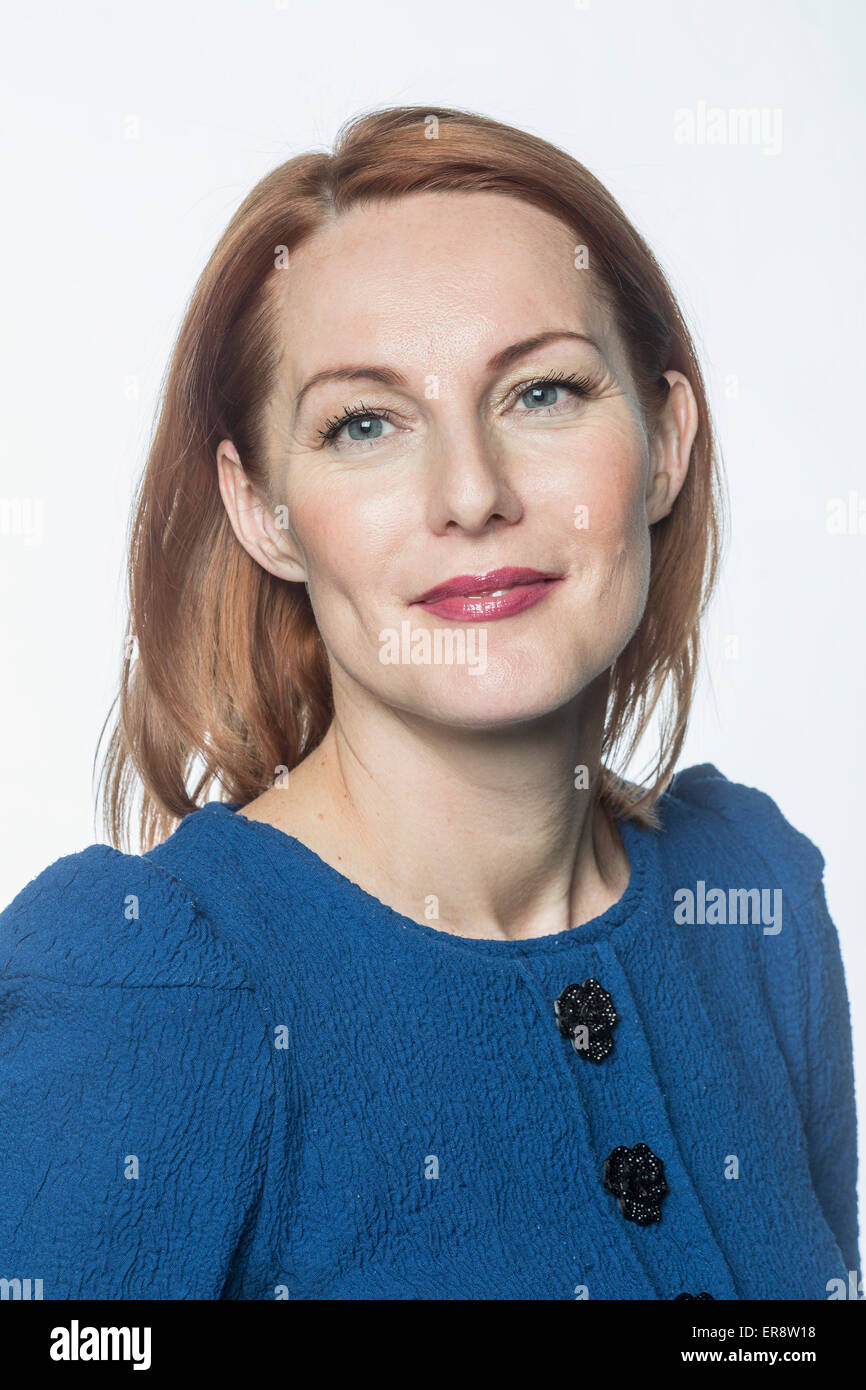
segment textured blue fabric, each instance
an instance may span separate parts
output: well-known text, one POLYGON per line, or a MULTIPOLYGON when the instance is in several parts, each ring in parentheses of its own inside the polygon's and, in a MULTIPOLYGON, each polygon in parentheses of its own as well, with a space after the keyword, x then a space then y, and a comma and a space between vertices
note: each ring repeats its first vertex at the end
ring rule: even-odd
POLYGON ((409 920, 380 903, 289 835, 236 815, 237 804, 211 803, 186 817, 167 841, 143 857, 98 844, 60 859, 30 881, 0 917, 0 1279, 42 1280, 43 1298, 664 1299, 706 1291, 718 1299, 825 1299, 858 1269, 855 1118, 848 998, 836 931, 826 909, 821 851, 787 822, 771 798, 702 764, 680 772, 660 803, 661 831, 620 823, 632 870, 625 896, 596 920, 561 933, 515 943, 464 938, 409 920), (605 1157, 616 1147, 646 1143, 663 1162, 669 1189, 655 1225, 629 1222, 601 1181, 605 1157), (553 1004, 566 986, 593 977, 609 992, 619 1013, 611 1056, 596 1064, 559 1033, 553 1004), (674 893, 701 880, 710 888, 782 890, 782 930, 755 922, 679 924, 674 893))

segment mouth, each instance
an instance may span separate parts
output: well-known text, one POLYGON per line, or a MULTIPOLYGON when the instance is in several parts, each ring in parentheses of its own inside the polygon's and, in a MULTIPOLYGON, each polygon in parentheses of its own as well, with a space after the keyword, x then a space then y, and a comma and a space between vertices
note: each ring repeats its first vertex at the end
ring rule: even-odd
POLYGON ((521 567, 508 567, 477 575, 460 575, 432 588, 412 602, 437 616, 457 621, 486 621, 515 615, 534 605, 561 582, 562 576, 521 567))

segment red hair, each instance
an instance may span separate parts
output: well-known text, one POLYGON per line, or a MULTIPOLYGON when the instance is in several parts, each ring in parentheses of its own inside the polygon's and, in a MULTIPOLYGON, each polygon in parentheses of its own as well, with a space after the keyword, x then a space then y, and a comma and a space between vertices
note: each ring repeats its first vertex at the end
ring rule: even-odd
POLYGON ((333 717, 328 661, 304 585, 278 580, 250 557, 231 529, 218 487, 215 454, 220 440, 232 439, 251 481, 269 495, 263 421, 279 362, 278 258, 357 203, 431 190, 494 191, 524 200, 562 220, 587 249, 595 289, 607 305, 622 339, 649 427, 668 390, 662 372, 674 368, 689 378, 700 416, 686 479, 669 514, 651 527, 651 573, 646 608, 638 628, 611 668, 597 796, 611 814, 658 826, 654 803, 670 781, 684 739, 696 676, 700 623, 714 586, 721 552, 721 478, 705 386, 690 336, 665 275, 647 245, 605 187, 573 157, 540 138, 475 113, 446 108, 395 107, 359 116, 342 127, 332 153, 306 153, 289 160, 262 178, 233 215, 195 287, 169 363, 155 434, 136 498, 128 560, 129 623, 116 719, 101 774, 104 825, 111 844, 127 844, 132 794, 140 782, 139 841, 145 850, 169 835, 179 819, 201 805, 216 782, 224 799, 246 803, 272 785, 277 771, 297 765, 322 739, 333 717), (662 715, 654 765, 645 784, 628 783, 609 766, 616 754, 626 766, 658 706, 662 715))

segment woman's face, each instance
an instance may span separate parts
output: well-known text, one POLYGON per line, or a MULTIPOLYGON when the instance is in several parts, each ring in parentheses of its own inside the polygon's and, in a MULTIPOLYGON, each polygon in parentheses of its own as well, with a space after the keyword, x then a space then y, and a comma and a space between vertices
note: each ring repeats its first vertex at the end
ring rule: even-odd
POLYGON ((575 237, 558 219, 519 200, 496 194, 426 193, 352 209, 293 253, 277 287, 284 346, 280 383, 268 412, 269 465, 274 495, 286 510, 267 520, 271 544, 250 551, 276 575, 306 581, 318 627, 330 657, 336 698, 367 696, 414 715, 465 728, 502 726, 545 716, 567 705, 612 664, 637 627, 646 601, 650 559, 649 523, 667 512, 682 481, 647 437, 623 348, 576 255, 575 237), (423 605, 418 599, 450 583, 453 592, 423 605))

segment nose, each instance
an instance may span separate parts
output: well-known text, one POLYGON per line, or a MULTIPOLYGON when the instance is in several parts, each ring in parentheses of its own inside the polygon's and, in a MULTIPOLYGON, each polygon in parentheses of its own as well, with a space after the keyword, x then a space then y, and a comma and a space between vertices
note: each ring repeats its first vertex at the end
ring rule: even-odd
POLYGON ((470 534, 480 534, 494 522, 512 524, 520 519, 524 508, 509 477, 503 441, 495 439, 473 412, 467 410, 465 414, 439 422, 433 437, 427 475, 428 495, 428 522, 433 533, 445 534, 449 528, 457 528, 470 534))

